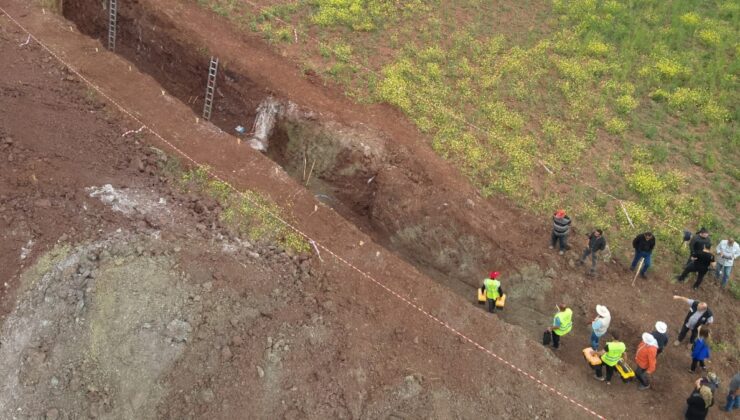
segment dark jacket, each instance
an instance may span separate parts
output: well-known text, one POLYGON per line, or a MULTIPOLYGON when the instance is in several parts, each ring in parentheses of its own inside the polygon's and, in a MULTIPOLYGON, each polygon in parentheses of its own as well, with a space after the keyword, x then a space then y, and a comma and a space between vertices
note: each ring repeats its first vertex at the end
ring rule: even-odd
POLYGON ((651 253, 655 246, 656 241, 654 236, 648 240, 644 233, 635 237, 632 243, 634 249, 639 252, 646 252, 651 253))
MULTIPOLYGON (((702 315, 696 324, 695 329, 702 325, 706 324, 707 320, 713 316, 711 311, 707 306, 707 310, 702 315)), ((693 302, 687 315, 684 321, 684 325, 686 325, 691 317, 698 309, 699 302, 698 300, 693 302)))
POLYGON ((606 241, 603 235, 596 237, 593 232, 589 236, 588 248, 594 252, 599 251, 605 249, 606 241))
POLYGON ((689 242, 689 248, 691 255, 695 255, 703 251, 705 245, 711 246, 712 242, 710 237, 704 238, 695 233, 689 242))
POLYGON ((656 330, 654 330, 651 334, 656 340, 658 343, 658 354, 660 354, 663 350, 669 341, 669 337, 668 337, 667 333, 661 333, 656 330))
POLYGON ((704 272, 708 271, 710 264, 715 261, 714 255, 709 252, 700 251, 699 253, 694 255, 695 260, 693 260, 691 264, 700 272, 704 272))
POLYGON ((694 391, 686 401, 688 406, 685 415, 685 420, 704 420, 708 413, 708 407, 706 407, 704 399, 701 396, 698 391, 694 391))
POLYGON ((553 234, 557 236, 567 236, 570 230, 571 220, 567 215, 562 218, 560 218, 553 216, 553 234))

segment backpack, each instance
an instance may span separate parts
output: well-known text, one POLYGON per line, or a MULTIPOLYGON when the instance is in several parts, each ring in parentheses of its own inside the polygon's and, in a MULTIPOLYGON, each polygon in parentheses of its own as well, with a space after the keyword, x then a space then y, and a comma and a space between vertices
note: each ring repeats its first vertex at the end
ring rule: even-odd
POLYGON ((542 342, 544 346, 546 346, 550 345, 552 339, 551 332, 549 329, 546 329, 543 334, 542 342))

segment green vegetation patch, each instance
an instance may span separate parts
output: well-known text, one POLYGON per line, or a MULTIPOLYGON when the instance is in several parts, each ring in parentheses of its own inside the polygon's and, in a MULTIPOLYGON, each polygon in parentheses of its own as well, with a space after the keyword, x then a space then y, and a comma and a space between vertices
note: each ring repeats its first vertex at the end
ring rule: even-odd
POLYGON ((265 7, 260 13, 240 0, 229 18, 261 33, 285 53, 300 61, 306 72, 313 71, 342 85, 348 95, 362 102, 387 102, 401 109, 429 139, 436 153, 454 162, 483 195, 504 194, 522 206, 545 216, 556 207, 566 208, 584 230, 598 226, 606 229, 617 257, 630 249, 618 249, 641 229, 653 229, 659 240, 672 248, 681 228, 707 223, 718 235, 737 234, 736 200, 740 185, 737 167, 740 136, 737 130, 740 62, 740 3, 736 0, 689 1, 557 0, 547 3, 530 1, 494 4, 477 0, 391 2, 379 0, 306 0, 265 7), (590 188, 587 184, 624 199, 622 204, 590 188), (290 27, 294 37, 275 37, 276 31, 290 27), (633 223, 624 215, 623 204, 633 223))
POLYGON ((210 177, 208 168, 200 166, 187 171, 174 171, 179 174, 179 185, 186 190, 208 195, 218 201, 222 208, 221 219, 226 224, 252 240, 263 240, 277 243, 291 252, 298 253, 310 251, 310 245, 305 238, 286 225, 282 220, 286 217, 282 209, 274 202, 267 197, 257 192, 249 190, 237 192, 224 182, 210 177))

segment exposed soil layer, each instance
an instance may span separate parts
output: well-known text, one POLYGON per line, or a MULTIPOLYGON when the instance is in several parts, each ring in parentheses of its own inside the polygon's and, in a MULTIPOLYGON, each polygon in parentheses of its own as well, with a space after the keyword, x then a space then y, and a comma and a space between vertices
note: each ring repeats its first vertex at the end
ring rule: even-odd
MULTIPOLYGON (((339 151, 313 187, 342 202, 334 208, 363 229, 363 218, 375 236, 400 245, 414 241, 428 249, 405 259, 445 269, 450 278, 476 283, 486 267, 502 267, 504 286, 511 298, 507 309, 497 316, 525 330, 494 321, 468 303, 472 288, 455 279, 467 302, 437 287, 370 243, 367 237, 347 229, 338 220, 306 203, 299 184, 284 181, 274 168, 245 149, 224 142, 217 147, 200 141, 222 135, 196 127, 188 135, 176 129, 190 127, 175 100, 140 89, 161 88, 106 54, 88 55, 92 45, 75 34, 54 32, 67 26, 20 3, 12 5, 27 24, 43 34, 88 76, 96 78, 117 99, 134 106, 154 126, 173 133, 179 147, 224 171, 234 183, 261 182, 262 188, 291 208, 303 229, 435 314, 517 364, 612 418, 646 415, 679 416, 692 378, 686 371, 687 349, 672 348, 661 358, 654 389, 638 395, 632 386, 611 385, 607 399, 602 386, 592 380, 579 352, 588 342, 588 326, 595 303, 607 303, 630 350, 635 348, 641 331, 649 330, 656 319, 667 320, 674 336, 686 308, 671 301, 671 293, 688 294, 688 290, 664 282, 661 273, 629 290, 629 272, 609 263, 598 279, 587 279, 573 265, 575 250, 560 258, 546 250, 547 226, 502 200, 481 200, 447 164, 425 151, 417 134, 406 132, 407 123, 382 106, 359 109, 327 89, 314 86, 251 38, 233 34, 227 25, 186 2, 137 2, 142 14, 179 23, 152 27, 184 45, 207 45, 222 58, 234 75, 249 74, 263 98, 268 92, 323 115, 314 126, 282 124, 273 158, 299 181, 303 175, 302 153, 317 148, 316 160, 329 149, 339 151), (573 305, 577 326, 555 355, 535 343, 557 300, 573 305), (376 132, 369 155, 383 158, 353 165, 365 157, 364 147, 336 148, 337 142, 300 143, 325 130, 332 119, 358 139, 361 132, 376 132), (245 55, 269 68, 262 73, 238 57, 245 55), (477 259, 486 244, 491 244, 485 259, 477 259), (356 185, 376 184, 369 194, 356 185)), ((180 247, 191 276, 201 267, 231 267, 222 277, 229 294, 264 296, 273 292, 272 302, 286 298, 284 310, 267 311, 258 336, 240 339, 254 347, 235 358, 229 323, 214 315, 214 329, 188 349, 165 375, 172 389, 185 389, 184 393, 165 393, 156 409, 161 417, 227 417, 245 413, 279 413, 286 417, 473 417, 506 400, 502 416, 572 418, 584 413, 465 343, 440 333, 429 321, 343 266, 328 265, 315 273, 321 281, 302 280, 304 289, 296 288, 292 262, 278 263, 280 284, 261 279, 210 247, 220 230, 194 240, 181 232, 178 240, 160 245, 172 254, 180 247), (301 339, 277 345, 278 332, 294 326, 314 328, 314 313, 329 320, 330 340, 314 349, 301 339), (229 357, 239 362, 216 365, 209 357, 229 357), (271 365, 287 371, 268 381, 271 365), (275 351, 292 354, 275 362, 275 351)), ((157 226, 157 220, 123 217, 88 198, 83 189, 107 179, 118 186, 139 186, 131 175, 153 173, 140 181, 144 186, 161 182, 156 175, 157 153, 124 149, 120 134, 132 125, 112 127, 113 133, 95 132, 103 106, 90 98, 92 109, 78 108, 86 94, 58 88, 57 82, 75 84, 76 79, 35 49, 15 47, 25 41, 25 33, 4 33, 3 56, 18 57, 2 69, 2 137, 16 140, 1 147, 12 164, 0 167, 3 213, 7 226, 28 226, 28 230, 4 230, 2 274, 14 280, 24 265, 17 257, 32 238, 29 264, 51 246, 64 226, 74 227, 73 232, 89 232, 84 241, 106 240, 97 229, 110 233, 120 227, 135 234, 125 254, 135 254, 140 234, 184 230, 190 225, 214 226, 214 219, 200 220, 202 216, 179 220, 176 227, 157 226), (102 209, 91 224, 80 209, 83 203, 102 209), (49 179, 34 187, 34 168, 43 164, 49 179), (70 200, 57 191, 74 191, 71 205, 56 205, 70 200), (25 76, 26 84, 17 85, 17 74, 25 76), (37 111, 35 103, 51 104, 37 111)), ((709 281, 694 296, 708 301, 716 313, 715 340, 738 348, 736 303, 709 281)), ((716 352, 713 365, 725 379, 739 366, 735 352, 716 352)), ((221 300, 202 295, 204 317, 217 313, 221 300)), ((4 294, 3 305, 8 310, 15 301, 4 294)), ((97 403, 95 410, 107 408, 104 396, 97 403)), ((259 248, 264 254, 277 254, 273 249, 259 248)), ((4 293, 16 290, 12 280, 4 293)), ((283 336, 301 336, 292 329, 283 336)), ((30 378, 42 378, 33 369, 30 378)), ((168 325, 158 324, 162 335, 168 325)), ((41 360, 35 352, 29 360, 41 360)))
MULTIPOLYGON (((447 181, 439 182, 440 174, 430 174, 429 170, 445 164, 437 161, 423 163, 407 149, 395 145, 382 132, 366 127, 333 123, 321 109, 317 116, 280 121, 267 154, 284 167, 289 174, 308 186, 318 198, 354 223, 375 240, 397 253, 437 280, 464 296, 471 296, 471 286, 476 286, 482 273, 511 257, 505 248, 512 245, 510 239, 496 235, 496 222, 502 217, 468 190, 465 196, 447 181)), ((216 48, 209 49, 180 33, 175 22, 166 14, 149 9, 145 3, 127 2, 120 5, 116 51, 136 64, 140 70, 151 75, 173 96, 190 105, 198 115, 201 111, 209 57, 206 51, 219 57, 224 68, 217 79, 218 88, 212 122, 228 133, 238 125, 251 127, 258 103, 273 92, 269 87, 257 85, 232 56, 216 48)), ((99 39, 107 38, 107 14, 95 0, 65 1, 64 16, 75 22, 81 31, 99 39)), ((526 224, 510 221, 506 223, 530 230, 526 224)))

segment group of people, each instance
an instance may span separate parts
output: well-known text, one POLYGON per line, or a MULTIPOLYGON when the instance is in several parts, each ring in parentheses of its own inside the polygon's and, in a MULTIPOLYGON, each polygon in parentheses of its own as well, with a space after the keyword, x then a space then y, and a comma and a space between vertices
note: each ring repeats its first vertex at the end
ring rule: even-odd
MULTIPOLYGON (((716 264, 715 275, 723 288, 727 286, 735 258, 740 257, 740 246, 731 238, 721 241, 713 254, 708 230, 702 227, 695 235, 685 235, 684 240, 689 242, 690 257, 677 280, 682 283, 690 273, 697 273, 694 290, 698 289, 712 265, 716 264)), ((688 306, 688 311, 681 325, 673 345, 678 346, 689 336, 691 351, 689 364, 687 359, 687 369, 692 373, 696 373, 698 368, 705 372, 711 354, 709 326, 714 322, 714 316, 707 303, 681 296, 673 296, 674 300, 680 301, 688 306)), ((596 305, 596 317, 591 323, 590 346, 598 360, 593 366, 595 379, 610 384, 614 374, 619 368, 628 347, 620 338, 619 333, 611 329, 611 313, 605 305, 596 305), (600 343, 605 336, 609 338, 600 350, 600 343)), ((668 326, 665 321, 656 321, 653 331, 642 333, 634 355, 635 368, 634 373, 640 391, 651 388, 651 378, 657 369, 659 355, 664 352, 669 343, 668 326)), ((719 382, 716 374, 709 372, 694 383, 694 389, 687 400, 686 419, 705 419, 709 409, 715 402, 714 398, 719 382)), ((636 236, 632 242, 634 256, 630 268, 643 278, 647 276, 656 242, 655 236, 649 231, 636 236)), ((547 330, 545 343, 551 344, 554 349, 560 348, 562 338, 573 330, 573 311, 567 304, 558 304, 552 323, 547 330)), ((572 222, 563 209, 554 213, 550 249, 558 248, 561 256, 569 249, 568 240, 572 222)), ((599 252, 606 248, 606 242, 602 230, 596 229, 589 234, 587 244, 577 263, 584 264, 587 258, 591 258, 590 274, 595 275, 599 252)), ((485 295, 489 312, 495 312, 496 301, 504 294, 498 272, 491 272, 481 287, 481 293, 485 295)), ((740 408, 740 373, 736 373, 729 384, 725 412, 740 408)))
MULTIPOLYGON (((703 227, 692 236, 689 232, 684 232, 684 241, 689 241, 688 246, 690 253, 689 258, 681 274, 675 278, 678 282, 684 282, 690 273, 697 273, 696 278, 692 289, 697 290, 703 281, 706 274, 714 267, 714 275, 719 281, 722 288, 727 286, 735 259, 740 258, 740 245, 732 238, 722 240, 713 253, 711 249, 712 245, 708 230, 703 227)), ((632 242, 634 257, 630 267, 632 271, 639 269, 639 277, 647 278, 647 272, 652 264, 652 254, 656 244, 656 239, 652 232, 645 232, 636 236, 632 242)), ((568 240, 572 223, 571 218, 567 215, 565 210, 560 209, 555 212, 552 218, 553 226, 551 234, 550 249, 557 247, 560 255, 569 249, 568 240)), ((595 276, 599 252, 606 250, 606 240, 601 229, 596 229, 588 234, 588 242, 578 261, 578 265, 583 265, 589 256, 591 260, 590 275, 595 276)))
MULTIPOLYGON (((694 375, 699 367, 704 371, 711 354, 709 325, 714 322, 714 316, 707 303, 681 296, 673 296, 674 300, 680 301, 688 306, 688 311, 681 325, 678 336, 673 345, 677 347, 689 336, 691 347, 691 361, 688 371, 694 375)), ((616 369, 628 348, 625 342, 621 341, 619 333, 610 328, 611 322, 611 313, 605 305, 596 305, 596 316, 591 323, 590 347, 595 351, 600 360, 598 364, 593 366, 595 379, 610 384, 616 369), (601 339, 607 335, 611 338, 604 343, 603 349, 599 350, 601 339)), ((652 376, 657 369, 658 356, 664 352, 669 342, 668 325, 663 321, 656 321, 653 332, 644 332, 638 345, 634 359, 636 367, 634 372, 638 382, 638 390, 650 389, 652 376)), ((715 392, 720 384, 716 375, 710 371, 707 375, 697 380, 694 389, 687 400, 686 419, 691 420, 705 419, 709 409, 714 404, 715 392)), ((547 330, 548 340, 554 349, 560 348, 561 338, 573 330, 573 311, 567 304, 557 304, 557 312, 547 330)), ((497 298, 503 295, 498 272, 491 272, 481 288, 486 296, 489 312, 495 312, 497 298)), ((726 403, 723 409, 729 412, 740 408, 740 371, 730 380, 726 403)))
MULTIPOLYGON (((590 345, 600 360, 598 364, 593 365, 595 379, 610 384, 618 365, 622 360, 628 348, 627 344, 621 340, 618 332, 611 329, 611 313, 605 305, 596 305, 596 316, 591 323, 591 332, 590 345), (604 344, 603 349, 599 350, 601 338, 606 336, 610 337, 604 344)), ((691 362, 688 369, 691 374, 696 373, 698 367, 706 371, 706 363, 710 357, 710 331, 708 327, 714 322, 714 316, 706 303, 680 296, 673 296, 674 300, 681 301, 689 307, 674 345, 679 346, 690 332, 691 354, 691 362)), ((651 377, 657 369, 659 355, 664 352, 669 342, 668 325, 662 321, 657 321, 653 331, 642 334, 634 356, 635 370, 639 391, 649 389, 651 385, 651 377)), ((714 396, 719 384, 716 374, 710 372, 695 382, 695 388, 687 401, 686 420, 705 419, 709 409, 714 403, 714 396)), ((564 304, 558 304, 558 312, 554 315, 552 325, 547 329, 551 334, 552 347, 556 349, 560 347, 561 338, 572 330, 573 322, 573 310, 564 304)), ((728 388, 727 401, 723 409, 728 412, 740 407, 738 388, 740 384, 740 372, 731 380, 728 388)))

